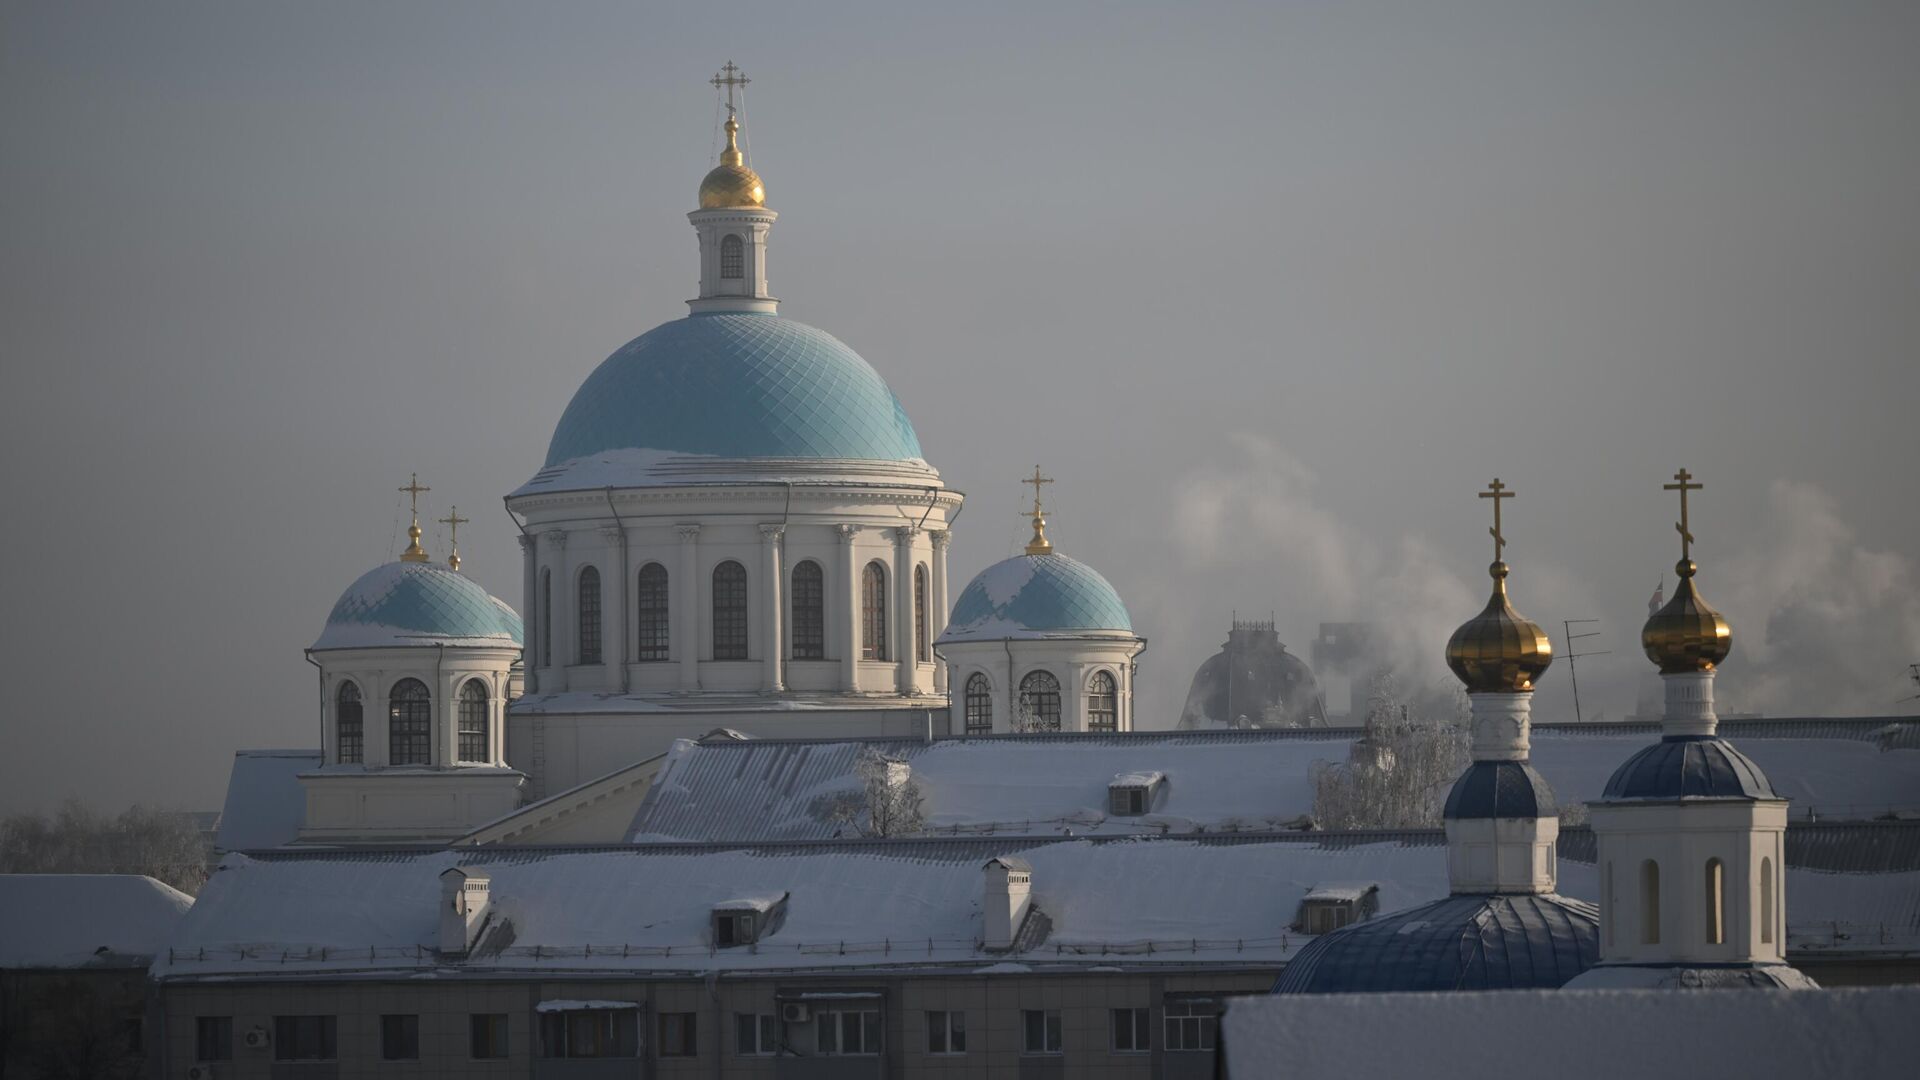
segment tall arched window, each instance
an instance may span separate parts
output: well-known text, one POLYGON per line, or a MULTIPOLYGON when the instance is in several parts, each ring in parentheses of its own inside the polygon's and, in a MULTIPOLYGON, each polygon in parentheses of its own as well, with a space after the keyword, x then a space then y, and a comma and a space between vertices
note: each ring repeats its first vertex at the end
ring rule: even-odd
POLYGON ((1053 674, 1044 670, 1035 670, 1024 677, 1020 685, 1019 696, 1020 709, 1019 730, 1032 732, 1061 730, 1061 695, 1060 684, 1053 674))
POLYGON ((490 715, 490 704, 488 691, 481 679, 469 679, 461 688, 458 705, 458 760, 469 762, 485 762, 491 760, 490 715))
POLYGON ((1710 858, 1705 865, 1705 943, 1714 945, 1723 944, 1725 940, 1725 916, 1724 863, 1718 858, 1710 858))
POLYGON ((584 665, 602 663, 601 634, 602 627, 601 610, 600 576, 594 567, 588 566, 581 570, 578 580, 577 632, 578 663, 584 665))
POLYGON ((824 575, 820 564, 811 560, 798 562, 792 573, 792 655, 794 659, 821 659, 825 658, 824 603, 824 575))
POLYGON ((337 762, 342 763, 362 763, 364 755, 364 730, 362 694, 356 683, 348 680, 340 685, 336 698, 337 762))
POLYGON ((913 596, 914 606, 916 661, 923 663, 930 662, 929 624, 927 617, 927 569, 925 564, 915 566, 913 584, 914 592, 913 596))
POLYGON ((983 673, 976 672, 969 676, 964 686, 963 701, 964 729, 966 734, 990 734, 992 730, 992 694, 990 682, 983 673))
POLYGON ((638 573, 637 618, 637 659, 642 662, 669 660, 670 652, 669 576, 665 567, 658 563, 648 563, 638 573))
POLYGON ((721 279, 743 279, 743 243, 739 235, 729 234, 722 239, 720 251, 721 279))
POLYGON ((1117 706, 1117 684, 1111 673, 1103 670, 1095 672, 1089 683, 1087 702, 1087 731, 1117 732, 1118 711, 1117 706))
POLYGON ((1644 860, 1640 869, 1640 938, 1642 944, 1659 944, 1661 932, 1660 875, 1658 864, 1652 860, 1644 860))
POLYGON ((713 590, 712 599, 713 655, 715 660, 748 660, 748 605, 747 572, 739 562, 729 560, 716 565, 712 577, 713 590))
POLYGON ((431 697, 427 686, 415 678, 405 678, 396 684, 389 694, 389 765, 416 765, 430 763, 431 719, 431 697))
POLYGON ((539 604, 539 664, 544 667, 551 666, 552 660, 551 646, 552 640, 551 628, 552 620, 551 569, 543 569, 541 574, 539 604))
POLYGON ((1774 939, 1775 902, 1773 869, 1770 857, 1763 857, 1760 870, 1761 918, 1760 939, 1763 944, 1772 944, 1774 939))
POLYGON ((868 563, 862 575, 862 660, 884 661, 888 659, 886 595, 886 580, 884 567, 878 560, 868 563))

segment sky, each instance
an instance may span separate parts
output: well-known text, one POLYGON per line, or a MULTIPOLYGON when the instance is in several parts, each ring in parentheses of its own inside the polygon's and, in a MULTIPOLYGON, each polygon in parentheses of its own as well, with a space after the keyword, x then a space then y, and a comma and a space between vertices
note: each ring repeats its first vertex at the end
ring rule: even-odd
MULTIPOLYGON (((697 273, 686 212, 718 146, 712 72, 730 58, 748 72, 747 146, 777 211, 768 264, 783 313, 834 333, 872 362, 906 405, 930 461, 968 497, 950 552, 954 586, 1024 543, 1022 475, 1045 468, 1053 539, 1116 584, 1150 643, 1139 672, 1138 726, 1171 726, 1195 668, 1223 642, 1232 615, 1273 615, 1289 648, 1305 654, 1320 622, 1368 619, 1390 627, 1410 682, 1437 680, 1444 637, 1484 603, 1492 544, 1482 487, 1496 474, 1519 494, 1504 507, 1513 600, 1565 649, 1562 619, 1599 619, 1578 666, 1582 716, 1631 713, 1648 671, 1636 639, 1648 596, 1679 555, 1668 477, 1683 465, 1704 482, 1691 516, 1702 590, 1733 622, 1735 646, 1718 685, 1722 710, 1786 715, 1918 712, 1906 665, 1920 660, 1915 402, 1920 400, 1920 6, 1900 1, 1515 3, 965 4, 8 3, 0 17, 0 457, 11 503, 0 541, 0 647, 12 674, 0 699, 0 811, 44 809, 61 801, 217 808, 235 748, 318 745, 317 675, 303 657, 340 589, 404 545, 400 484, 419 472, 432 519, 459 505, 466 570, 518 606, 518 533, 499 500, 541 465, 553 424, 584 377, 618 345, 682 313, 697 273)), ((1566 661, 1542 679, 1535 719, 1574 718, 1566 661)))

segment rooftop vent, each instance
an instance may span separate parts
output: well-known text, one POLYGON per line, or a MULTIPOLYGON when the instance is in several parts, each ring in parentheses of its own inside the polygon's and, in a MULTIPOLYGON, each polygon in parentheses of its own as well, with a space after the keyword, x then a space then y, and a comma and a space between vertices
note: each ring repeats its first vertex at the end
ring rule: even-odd
POLYGON ((1378 912, 1378 887, 1377 883, 1332 882, 1319 884, 1310 889, 1302 899, 1292 928, 1296 931, 1314 935, 1323 934, 1371 917, 1378 912))
POLYGON ((1030 900, 1032 867, 1025 859, 1013 856, 991 858, 984 866, 985 885, 983 903, 983 947, 990 952, 1011 950, 1031 908, 1030 900))
POLYGON ((461 866, 448 869, 439 875, 441 886, 441 914, 439 928, 439 951, 449 954, 465 954, 471 948, 486 917, 490 904, 490 877, 485 871, 472 867, 461 866))
POLYGON ((1165 774, 1156 771, 1122 773, 1115 775, 1109 785, 1109 813, 1115 816, 1139 816, 1150 812, 1153 808, 1156 796, 1165 783, 1165 774))
POLYGON ((715 948, 730 948, 753 945, 772 934, 784 919, 789 892, 775 896, 753 897, 730 900, 715 904, 712 910, 712 941, 715 948))

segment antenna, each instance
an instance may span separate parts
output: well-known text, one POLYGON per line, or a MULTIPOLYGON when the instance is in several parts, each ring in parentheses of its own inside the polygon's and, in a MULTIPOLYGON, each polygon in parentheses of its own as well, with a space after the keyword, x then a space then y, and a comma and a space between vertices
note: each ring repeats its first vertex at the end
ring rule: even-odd
MULTIPOLYGON (((1920 663, 1910 664, 1910 676, 1916 685, 1920 685, 1920 663)), ((1900 700, 1903 702, 1907 701, 1920 700, 1920 692, 1900 700)))
POLYGON ((1583 719, 1578 690, 1576 662, 1579 658, 1610 654, 1612 650, 1599 650, 1582 653, 1575 652, 1572 642, 1579 639, 1592 638, 1601 636, 1601 631, 1591 631, 1577 635, 1571 634, 1571 626, 1575 624, 1596 624, 1601 621, 1596 618, 1584 618, 1563 620, 1563 636, 1567 643, 1567 659, 1576 713, 1576 723, 1582 723, 1583 719))

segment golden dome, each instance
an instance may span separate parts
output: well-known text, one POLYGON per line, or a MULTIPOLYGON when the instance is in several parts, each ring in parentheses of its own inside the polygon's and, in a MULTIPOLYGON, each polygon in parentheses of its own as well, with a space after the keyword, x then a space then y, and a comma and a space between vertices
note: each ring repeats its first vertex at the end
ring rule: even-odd
POLYGON ((1446 648, 1447 665, 1471 693, 1507 693, 1533 691, 1535 680, 1549 667, 1552 657, 1551 641, 1539 625, 1518 614, 1507 598, 1505 582, 1509 567, 1502 561, 1495 561, 1488 570, 1495 584, 1485 609, 1454 632, 1446 648))
POLYGON ((701 209, 763 207, 765 198, 763 184, 757 173, 743 164, 743 156, 737 145, 737 136, 740 126, 736 118, 730 114, 725 124, 727 146, 720 156, 720 163, 706 175, 699 187, 699 204, 701 209))
POLYGON ((1663 674, 1710 671, 1727 657, 1731 644, 1731 632, 1728 622, 1700 596, 1693 582, 1698 566, 1689 558, 1684 558, 1675 566, 1679 579, 1673 598, 1648 619, 1642 630, 1642 648, 1663 674))

